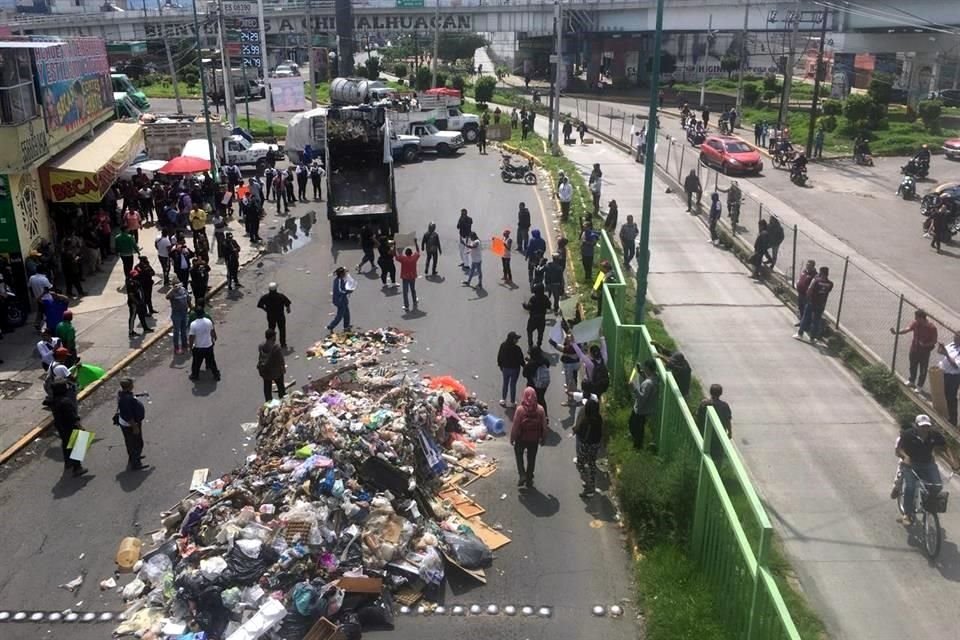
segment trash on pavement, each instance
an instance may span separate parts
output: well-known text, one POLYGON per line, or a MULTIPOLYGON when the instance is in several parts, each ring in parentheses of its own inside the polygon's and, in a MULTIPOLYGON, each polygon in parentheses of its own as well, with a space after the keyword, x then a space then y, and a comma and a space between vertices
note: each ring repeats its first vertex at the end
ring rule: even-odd
MULTIPOLYGON (((374 356, 410 338, 393 330, 378 330, 381 339, 364 337, 354 343, 335 340, 323 349, 348 344, 352 354, 368 360, 342 367, 312 381, 301 390, 261 406, 258 422, 241 425, 245 434, 256 437, 256 447, 237 469, 196 485, 178 504, 161 514, 160 544, 146 553, 135 579, 122 588, 123 597, 137 606, 122 626, 126 633, 161 635, 164 625, 184 625, 188 630, 230 640, 358 637, 362 631, 393 628, 393 604, 435 599, 441 594, 447 566, 456 567, 482 582, 493 559, 492 545, 501 546, 510 540, 476 519, 485 510, 457 487, 494 472, 497 464, 479 451, 478 443, 492 438, 482 420, 488 409, 452 377, 422 378, 398 365, 380 365, 374 356)), ((140 557, 140 548, 123 540, 117 564, 131 566, 140 557)))
POLYGON ((60 584, 59 587, 67 590, 73 592, 81 586, 84 580, 84 575, 80 574, 75 578, 63 584, 60 584))
POLYGON ((346 359, 361 361, 373 359, 382 354, 389 354, 396 348, 413 342, 410 333, 391 327, 361 331, 351 331, 333 334, 326 338, 317 342, 307 350, 308 357, 325 357, 331 364, 346 359))

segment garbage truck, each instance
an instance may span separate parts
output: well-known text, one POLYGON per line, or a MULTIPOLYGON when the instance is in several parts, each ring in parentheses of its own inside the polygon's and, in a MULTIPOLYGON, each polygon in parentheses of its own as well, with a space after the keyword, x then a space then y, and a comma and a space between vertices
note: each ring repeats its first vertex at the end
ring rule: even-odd
MULTIPOLYGON (((326 128, 326 123, 329 107, 319 107, 315 109, 296 114, 291 117, 286 133, 284 149, 287 157, 291 162, 298 163, 304 159, 305 151, 308 145, 314 157, 323 151, 326 128)), ((397 133, 398 129, 394 126, 391 130, 391 148, 394 159, 409 163, 417 161, 420 157, 421 141, 417 136, 397 133)))
POLYGON ((327 194, 327 214, 332 239, 343 239, 358 232, 361 227, 368 224, 387 234, 398 233, 398 217, 392 156, 389 145, 390 128, 385 109, 381 106, 330 107, 327 113, 323 152, 326 168, 327 194))

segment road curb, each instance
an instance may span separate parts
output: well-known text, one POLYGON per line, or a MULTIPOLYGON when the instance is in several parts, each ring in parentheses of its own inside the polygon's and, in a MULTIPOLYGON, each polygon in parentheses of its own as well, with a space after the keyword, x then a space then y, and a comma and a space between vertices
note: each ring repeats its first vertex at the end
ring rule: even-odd
MULTIPOLYGON (((155 333, 106 371, 103 377, 93 382, 82 390, 78 392, 77 397, 78 403, 91 395, 104 384, 109 381, 155 344, 166 337, 173 327, 172 323, 168 322, 161 330, 159 323, 154 329, 155 333)), ((53 422, 53 416, 47 416, 22 436, 0 453, 0 465, 4 464, 27 445, 43 433, 53 422)), ((224 279, 209 290, 208 298, 215 296, 226 286, 227 281, 224 279)), ((240 266, 246 266, 263 256, 265 252, 261 250, 240 266)))

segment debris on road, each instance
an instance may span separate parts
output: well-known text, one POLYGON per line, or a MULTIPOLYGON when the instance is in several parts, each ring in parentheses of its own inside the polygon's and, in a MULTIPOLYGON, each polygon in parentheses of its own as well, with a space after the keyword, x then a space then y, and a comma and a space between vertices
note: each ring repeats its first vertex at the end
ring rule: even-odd
MULTIPOLYGON (((212 638, 255 640, 273 634, 284 639, 354 637, 367 630, 392 629, 395 603, 406 606, 438 597, 450 566, 485 582, 484 569, 493 562, 493 551, 511 540, 479 519, 484 510, 460 488, 495 472, 497 463, 478 452, 477 443, 492 437, 483 421, 488 409, 452 377, 421 378, 394 365, 344 366, 282 399, 263 404, 258 423, 242 424, 244 434, 256 437, 256 449, 237 470, 201 484, 161 518, 160 545, 145 553, 138 575, 121 589, 131 614, 121 627, 124 633, 160 633, 165 625, 179 625, 212 638)), ((379 329, 380 338, 318 344, 325 354, 333 345, 365 359, 383 345, 390 349, 410 337, 379 329)))
POLYGON ((308 357, 326 358, 331 364, 337 363, 343 359, 362 362, 374 359, 381 355, 390 354, 394 349, 412 342, 412 336, 407 332, 391 327, 361 331, 352 331, 332 334, 326 338, 317 342, 306 351, 308 357))
POLYGON ((71 593, 77 590, 82 584, 84 580, 84 574, 81 573, 74 579, 62 584, 58 585, 60 588, 65 589, 71 592, 71 593))

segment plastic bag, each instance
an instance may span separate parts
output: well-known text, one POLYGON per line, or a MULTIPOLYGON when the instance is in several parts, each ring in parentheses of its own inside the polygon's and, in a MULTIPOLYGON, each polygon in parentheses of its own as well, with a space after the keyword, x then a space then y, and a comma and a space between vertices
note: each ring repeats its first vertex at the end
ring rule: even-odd
POLYGON ((248 557, 255 559, 259 557, 263 544, 263 542, 259 539, 242 539, 236 541, 236 547, 248 557))
POLYGON ((232 587, 221 592, 221 602, 225 608, 232 610, 241 602, 241 590, 237 587, 232 587))
POLYGON ((173 565, 169 557, 165 555, 159 554, 152 557, 144 563, 138 575, 139 578, 152 585, 156 585, 160 583, 164 574, 168 572, 172 571, 173 565))
POLYGON ((492 552, 484 542, 474 535, 467 533, 459 533, 444 531, 443 536, 444 541, 450 550, 450 554, 457 563, 467 569, 476 569, 490 566, 493 558, 492 552))
POLYGON ((444 576, 444 565, 441 557, 434 547, 428 547, 424 554, 419 566, 419 574, 421 579, 428 584, 437 585, 443 584, 444 576))
POLYGON ((326 609, 326 601, 321 599, 321 596, 317 588, 308 582, 300 582, 295 585, 290 593, 290 598, 297 613, 303 616, 316 616, 323 615, 326 609))
POLYGON ((139 597, 146 588, 145 582, 139 578, 136 578, 122 588, 122 598, 126 601, 139 597))
POLYGON ((200 561, 200 570, 204 577, 211 580, 216 580, 228 567, 226 560, 221 556, 215 556, 210 558, 206 558, 200 561))

